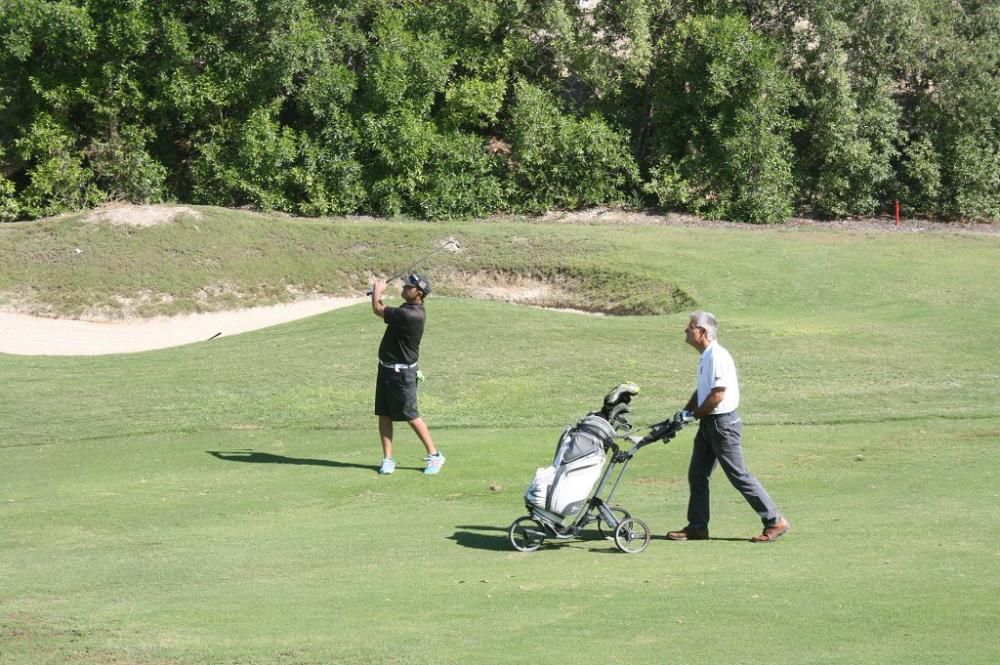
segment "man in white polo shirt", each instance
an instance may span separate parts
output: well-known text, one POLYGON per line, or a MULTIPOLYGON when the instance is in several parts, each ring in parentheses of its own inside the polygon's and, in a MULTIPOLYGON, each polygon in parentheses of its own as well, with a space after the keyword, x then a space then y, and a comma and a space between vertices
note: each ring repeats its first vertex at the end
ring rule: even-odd
MULTIPOLYGON (((772 542, 789 530, 789 525, 762 485, 746 468, 741 443, 742 421, 737 411, 740 397, 736 368, 731 354, 716 341, 717 327, 716 319, 711 313, 698 311, 691 314, 685 341, 701 353, 698 368, 697 387, 684 409, 700 421, 693 448, 688 474, 690 493, 687 517, 689 522, 682 530, 667 532, 667 538, 674 541, 705 540, 709 539, 709 478, 717 463, 721 466, 728 479, 761 518, 764 527, 762 533, 750 539, 758 543, 772 542)), ((686 414, 678 414, 677 418, 684 418, 686 414)))

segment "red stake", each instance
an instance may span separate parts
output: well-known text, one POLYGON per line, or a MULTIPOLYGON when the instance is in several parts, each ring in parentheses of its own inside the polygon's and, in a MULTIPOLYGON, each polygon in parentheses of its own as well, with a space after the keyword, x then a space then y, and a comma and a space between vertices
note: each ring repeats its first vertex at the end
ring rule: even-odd
POLYGON ((900 222, 900 204, 898 198, 895 202, 895 223, 897 227, 900 222))

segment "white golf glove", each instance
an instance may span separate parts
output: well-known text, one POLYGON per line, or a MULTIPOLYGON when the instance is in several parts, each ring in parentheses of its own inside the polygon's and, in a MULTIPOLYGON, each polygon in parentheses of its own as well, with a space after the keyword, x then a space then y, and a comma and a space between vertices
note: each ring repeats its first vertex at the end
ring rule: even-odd
POLYGON ((676 413, 673 418, 674 422, 686 424, 694 421, 695 417, 691 411, 681 410, 676 413))

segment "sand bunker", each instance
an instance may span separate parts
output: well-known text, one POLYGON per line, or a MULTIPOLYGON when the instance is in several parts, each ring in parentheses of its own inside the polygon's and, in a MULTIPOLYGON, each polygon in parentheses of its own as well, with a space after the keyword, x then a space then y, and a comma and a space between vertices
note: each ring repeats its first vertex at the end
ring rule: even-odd
POLYGON ((226 336, 269 327, 367 301, 363 298, 318 297, 285 304, 241 310, 110 322, 96 322, 38 317, 19 314, 0 312, 0 353, 19 355, 99 355, 145 351, 205 341, 217 335, 226 336))

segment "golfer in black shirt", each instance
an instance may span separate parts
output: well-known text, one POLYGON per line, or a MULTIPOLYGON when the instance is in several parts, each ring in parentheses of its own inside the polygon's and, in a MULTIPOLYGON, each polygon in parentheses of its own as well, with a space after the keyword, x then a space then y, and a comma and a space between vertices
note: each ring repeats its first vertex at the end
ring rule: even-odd
POLYGON ((427 452, 424 474, 437 474, 445 462, 445 457, 435 448, 428 427, 420 416, 417 407, 417 391, 419 346, 423 335, 425 319, 424 300, 431 290, 429 281, 423 276, 414 273, 405 278, 401 295, 405 303, 399 307, 386 307, 381 300, 387 284, 382 280, 375 280, 372 287, 372 308, 374 313, 385 321, 386 327, 378 352, 379 360, 375 400, 375 413, 379 419, 379 431, 384 455, 378 473, 392 474, 396 466, 393 456, 393 422, 406 421, 421 440, 427 452))

